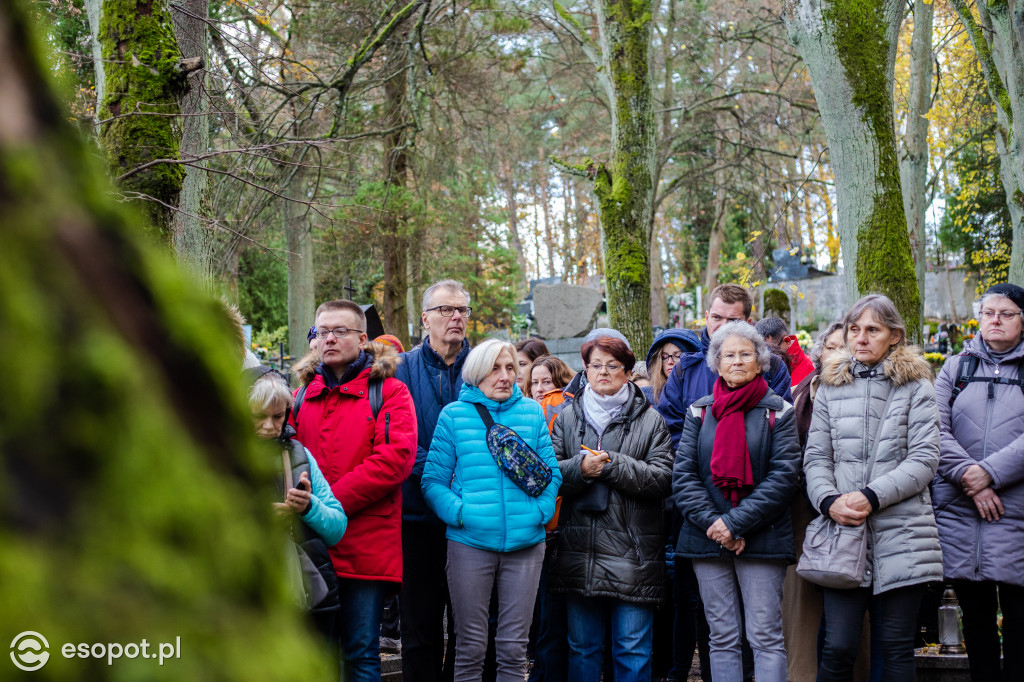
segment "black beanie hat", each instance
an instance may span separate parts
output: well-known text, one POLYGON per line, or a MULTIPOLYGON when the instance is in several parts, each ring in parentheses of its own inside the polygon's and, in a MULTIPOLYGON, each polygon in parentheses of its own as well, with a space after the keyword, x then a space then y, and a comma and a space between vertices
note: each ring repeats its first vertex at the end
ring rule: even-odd
POLYGON ((990 287, 985 293, 985 295, 995 294, 1007 297, 1012 301, 1024 312, 1024 288, 1010 283, 1002 283, 990 287))

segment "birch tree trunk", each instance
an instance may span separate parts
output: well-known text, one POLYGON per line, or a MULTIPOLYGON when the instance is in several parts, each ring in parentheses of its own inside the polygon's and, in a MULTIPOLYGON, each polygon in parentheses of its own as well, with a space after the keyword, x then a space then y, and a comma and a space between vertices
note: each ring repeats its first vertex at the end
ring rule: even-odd
POLYGON ((829 144, 837 191, 838 227, 845 270, 848 304, 870 291, 888 295, 898 307, 914 339, 920 335, 919 307, 920 303, 903 204, 893 118, 893 80, 897 37, 902 18, 903 0, 785 0, 786 20, 790 38, 806 63, 829 144))
MULTIPOLYGON (((405 348, 410 348, 409 321, 407 305, 408 275, 408 253, 409 245, 407 219, 405 212, 406 200, 404 196, 408 170, 408 135, 405 129, 384 136, 385 170, 390 191, 398 196, 397 207, 386 207, 381 218, 384 247, 384 298, 383 323, 386 331, 398 337, 405 348)), ((389 62, 394 64, 398 73, 384 84, 389 117, 388 128, 394 128, 404 122, 407 103, 407 84, 408 54, 404 41, 391 40, 389 62)))
MULTIPOLYGON (((178 206, 179 210, 173 216, 174 244, 178 262, 192 272, 198 281, 208 289, 213 289, 213 230, 202 218, 202 199, 206 191, 208 178, 204 169, 205 161, 186 168, 178 206)), ((188 75, 188 89, 181 98, 180 107, 182 115, 180 152, 183 159, 194 159, 209 149, 210 128, 208 114, 209 104, 205 92, 206 70, 198 69, 188 75)), ((207 21, 209 5, 208 0, 181 0, 172 10, 175 34, 183 58, 199 58, 205 64, 209 62, 207 21)))
POLYGON ((1013 239, 1008 281, 1024 286, 1024 3, 1019 0, 977 0, 978 18, 975 17, 965 0, 950 0, 966 29, 979 59, 997 115, 997 127, 995 133, 996 148, 1000 159, 1000 175, 1007 199, 1007 204, 1013 226, 1013 239))
POLYGON ((911 54, 909 104, 905 134, 900 155, 900 171, 903 194, 903 200, 920 299, 919 314, 923 315, 925 289, 924 285, 926 268, 926 238, 925 223, 927 207, 926 191, 929 155, 927 114, 930 108, 932 73, 932 38, 934 7, 932 0, 914 0, 911 54))
MULTIPOLYGON (((312 227, 309 215, 310 210, 306 193, 306 169, 300 165, 291 170, 291 179, 281 192, 291 200, 283 202, 280 207, 288 254, 288 324, 289 352, 292 358, 300 358, 308 352, 307 330, 315 321, 315 274, 313 248, 312 227)), ((299 153, 292 156, 297 164, 304 164, 305 154, 299 153)))

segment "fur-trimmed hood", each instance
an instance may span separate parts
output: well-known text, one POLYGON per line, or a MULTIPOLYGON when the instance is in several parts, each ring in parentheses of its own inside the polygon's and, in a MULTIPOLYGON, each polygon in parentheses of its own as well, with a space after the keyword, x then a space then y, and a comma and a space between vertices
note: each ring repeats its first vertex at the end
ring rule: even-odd
MULTIPOLYGON (((369 341, 363 350, 370 356, 372 365, 369 379, 382 379, 394 377, 401 358, 396 349, 392 345, 374 341, 369 341)), ((320 365, 319 357, 315 351, 310 351, 293 366, 292 370, 298 377, 301 385, 308 385, 313 379, 320 365)))
MULTIPOLYGON (((882 362, 882 371, 897 387, 923 379, 935 381, 930 364, 924 358, 919 347, 912 345, 905 345, 896 347, 882 362)), ((853 358, 852 354, 847 348, 833 355, 823 366, 819 379, 824 385, 839 386, 848 385, 854 381, 854 373, 864 366, 853 358)))

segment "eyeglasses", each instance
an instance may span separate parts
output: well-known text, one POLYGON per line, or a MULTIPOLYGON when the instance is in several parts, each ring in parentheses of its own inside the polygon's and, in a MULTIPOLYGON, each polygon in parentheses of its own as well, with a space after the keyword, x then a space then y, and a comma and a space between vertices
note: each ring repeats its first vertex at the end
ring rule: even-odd
POLYGON ((457 306, 442 305, 427 309, 423 312, 438 311, 443 317, 452 317, 457 310, 462 317, 466 318, 470 317, 473 309, 469 306, 457 306))
POLYGON ((345 327, 340 327, 333 329, 318 329, 316 335, 318 339, 325 339, 328 335, 333 334, 338 339, 342 339, 350 333, 363 333, 364 330, 344 328, 345 327))
POLYGON ((1019 316, 1022 314, 1020 311, 1016 312, 1004 311, 982 310, 981 315, 982 318, 989 321, 994 320, 997 316, 1004 322, 1008 322, 1014 318, 1019 316))
POLYGON ((680 360, 682 353, 678 352, 673 354, 662 354, 661 359, 662 363, 670 363, 668 362, 676 363, 680 360))
POLYGON ((587 367, 599 373, 606 369, 609 373, 613 373, 619 370, 624 369, 624 365, 614 364, 615 363, 608 364, 590 363, 587 367))
POLYGON ((728 353, 721 356, 721 360, 727 363, 733 362, 738 358, 745 363, 755 360, 756 354, 752 352, 743 352, 738 354, 734 353, 728 353))

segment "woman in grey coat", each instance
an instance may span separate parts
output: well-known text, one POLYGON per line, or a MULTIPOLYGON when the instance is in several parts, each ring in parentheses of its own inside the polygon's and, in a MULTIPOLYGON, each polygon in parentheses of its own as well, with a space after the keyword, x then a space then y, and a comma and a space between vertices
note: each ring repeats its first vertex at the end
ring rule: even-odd
POLYGON ((577 682, 600 682, 606 632, 610 632, 615 682, 650 680, 654 609, 665 597, 663 501, 670 491, 672 464, 671 441, 663 419, 627 377, 636 360, 624 340, 603 335, 584 344, 581 350, 588 379, 586 389, 553 421, 552 440, 562 476, 558 554, 548 588, 566 594, 569 648, 569 678, 577 682))
POLYGON ((868 566, 861 586, 850 590, 824 588, 825 640, 818 675, 819 682, 850 680, 859 647, 864 613, 870 609, 882 648, 882 679, 891 682, 915 680, 914 642, 917 612, 926 583, 942 579, 941 551, 928 488, 939 462, 938 417, 930 367, 918 349, 907 345, 905 324, 891 300, 878 294, 864 297, 851 308, 844 321, 844 338, 849 348, 830 357, 821 372, 804 459, 808 495, 814 507, 844 526, 868 525, 868 566), (877 437, 876 459, 869 474, 867 463, 877 437))
POLYGON ((1024 418, 1024 393, 1020 384, 1024 350, 1023 288, 1003 283, 987 290, 974 311, 980 323, 980 335, 966 343, 964 351, 946 361, 935 385, 940 416, 941 452, 939 471, 933 485, 935 510, 943 553, 945 577, 953 581, 963 612, 963 626, 972 678, 976 682, 998 682, 1002 680, 1024 680, 1024 418), (1003 614, 1003 668, 1000 672, 1000 644, 997 626, 997 605, 1003 614))

